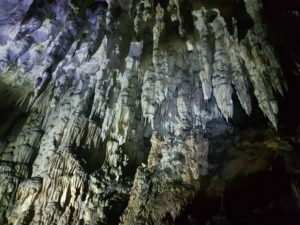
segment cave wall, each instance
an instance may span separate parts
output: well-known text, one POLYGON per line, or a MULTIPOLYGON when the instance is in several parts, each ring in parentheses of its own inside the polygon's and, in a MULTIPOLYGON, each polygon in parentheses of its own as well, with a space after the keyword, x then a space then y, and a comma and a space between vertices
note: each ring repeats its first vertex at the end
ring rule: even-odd
MULTIPOLYGON (((296 128, 287 131, 283 120, 278 119, 284 95, 289 95, 288 88, 289 79, 274 40, 270 36, 262 2, 258 0, 230 1, 191 1, 187 0, 153 1, 36 1, 2 1, 0 15, 0 117, 0 224, 125 224, 223 224, 240 221, 239 214, 249 218, 278 210, 286 212, 296 212, 300 206, 298 153, 299 133, 296 128), (266 181, 257 192, 263 193, 272 188, 271 183, 279 183, 269 195, 258 195, 258 203, 245 197, 252 187, 258 187, 261 179, 266 181), (202 213, 197 210, 206 205, 209 210, 202 213), (246 195, 234 198, 241 190, 246 195)), ((293 57, 297 72, 297 58, 293 57)))

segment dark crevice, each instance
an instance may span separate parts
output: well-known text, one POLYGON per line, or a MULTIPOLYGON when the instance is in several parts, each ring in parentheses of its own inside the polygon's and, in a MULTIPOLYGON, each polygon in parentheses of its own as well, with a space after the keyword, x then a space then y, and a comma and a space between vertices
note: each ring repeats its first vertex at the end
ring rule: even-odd
POLYGON ((102 142, 98 148, 93 148, 87 147, 83 144, 74 148, 74 153, 76 157, 76 158, 80 163, 88 174, 90 174, 99 169, 103 165, 106 155, 106 142, 102 142))
POLYGON ((207 195, 205 192, 199 192, 192 203, 188 205, 178 218, 176 219, 175 224, 198 225, 216 224, 249 225, 265 224, 272 225, 297 224, 300 218, 300 214, 296 211, 290 210, 288 205, 282 200, 285 198, 289 199, 291 193, 288 175, 285 170, 282 158, 279 158, 272 163, 273 170, 259 173, 243 177, 237 177, 226 182, 226 188, 223 194, 223 198, 215 196, 215 197, 207 195))

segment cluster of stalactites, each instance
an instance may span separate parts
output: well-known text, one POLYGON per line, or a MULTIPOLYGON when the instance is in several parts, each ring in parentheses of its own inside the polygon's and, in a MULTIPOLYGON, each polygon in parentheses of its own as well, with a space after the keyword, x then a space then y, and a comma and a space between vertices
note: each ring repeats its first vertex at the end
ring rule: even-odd
MULTIPOLYGON (((254 21, 254 27, 250 28, 244 39, 240 41, 237 39, 238 31, 235 18, 231 18, 234 30, 233 36, 229 32, 225 20, 217 9, 208 10, 216 15, 212 22, 208 22, 209 13, 203 8, 193 12, 195 29, 197 36, 194 44, 189 39, 187 43, 189 50, 198 52, 200 68, 199 76, 202 84, 204 99, 207 100, 214 97, 221 112, 227 121, 233 117, 233 108, 232 93, 236 93, 243 109, 249 116, 252 111, 251 95, 252 95, 250 86, 253 86, 254 94, 258 102, 259 107, 275 128, 277 128, 277 120, 276 116, 278 112, 277 103, 273 91, 277 91, 282 95, 286 86, 282 75, 282 71, 271 45, 267 41, 264 25, 260 15, 261 7, 259 1, 255 0, 245 0, 246 9, 254 21), (210 42, 214 40, 213 44, 210 42)), ((165 20, 165 11, 158 2, 157 7, 151 6, 154 12, 155 24, 153 27, 153 65, 156 66, 158 57, 159 45, 160 40, 164 34, 166 25, 165 20)), ((144 6, 144 11, 140 11, 140 6, 135 20, 136 30, 137 32, 140 18, 144 18, 144 22, 149 16, 149 10, 144 6)), ((171 14, 172 21, 178 19, 180 23, 179 31, 183 31, 182 24, 183 19, 180 16, 180 11, 175 15, 171 14)), ((168 11, 176 6, 177 10, 180 10, 180 1, 170 1, 168 11)), ((147 1, 141 2, 148 7, 147 1)), ((185 32, 178 32, 182 37, 185 32)))
POLYGON ((223 17, 221 17, 218 10, 213 10, 217 15, 213 21, 208 23, 205 9, 192 12, 196 19, 195 26, 199 34, 196 43, 197 49, 199 52, 199 62, 202 68, 199 74, 202 84, 204 98, 209 99, 212 95, 215 98, 220 110, 225 118, 227 120, 233 116, 233 109, 232 94, 234 89, 244 110, 249 116, 252 108, 251 101, 250 82, 253 87, 255 97, 256 97, 260 108, 275 127, 277 127, 276 113, 278 113, 277 104, 273 92, 275 90, 282 94, 283 90, 281 81, 282 71, 274 55, 273 50, 266 40, 266 37, 261 37, 258 32, 263 32, 260 30, 250 29, 244 39, 240 43, 237 38, 237 28, 233 17, 233 22, 235 35, 230 35, 223 17), (214 49, 209 45, 208 40, 210 37, 214 37, 214 49), (264 50, 258 47, 264 45, 264 50))
MULTIPOLYGON (((260 109, 276 128, 277 122, 276 116, 278 109, 274 93, 274 89, 283 95, 284 86, 281 69, 274 54, 273 49, 267 41, 263 23, 260 17, 261 6, 257 0, 245 0, 246 9, 254 22, 254 27, 250 29, 244 39, 239 41, 237 37, 238 31, 234 17, 232 23, 235 31, 232 36, 229 32, 224 19, 216 8, 211 10, 216 16, 212 21, 208 21, 208 11, 204 8, 190 12, 194 18, 195 40, 187 40, 188 51, 198 53, 199 74, 204 100, 208 101, 214 97, 220 111, 227 121, 233 117, 233 105, 232 96, 235 91, 242 106, 248 115, 252 112, 251 94, 251 84, 260 109)), ((55 21, 40 17, 33 17, 20 24, 20 29, 16 36, 17 40, 11 40, 5 45, 0 47, 2 51, 0 62, 0 69, 5 70, 12 64, 16 63, 25 74, 34 71, 35 81, 32 104, 46 88, 50 81, 54 79, 56 84, 53 102, 56 104, 69 87, 80 82, 81 73, 75 67, 90 59, 99 47, 104 37, 107 26, 114 26, 111 9, 102 8, 91 16, 89 37, 86 43, 79 43, 81 32, 81 23, 72 10, 64 6, 62 10, 52 9, 57 6, 48 7, 57 15, 55 21), (79 45, 83 48, 86 44, 87 51, 77 49, 79 45), (78 56, 71 57, 77 50, 78 56), (66 16, 62 16, 62 11, 66 12, 66 16)), ((136 11, 134 21, 134 29, 137 36, 142 32, 142 28, 146 23, 153 22, 153 64, 156 71, 160 71, 158 59, 161 52, 160 43, 166 29, 166 17, 170 16, 170 21, 178 21, 180 37, 184 37, 184 32, 182 11, 183 0, 170 0, 167 8, 163 8, 158 2, 155 6, 152 0, 141 0, 136 6, 136 11)), ((108 5, 118 5, 125 9, 131 5, 133 1, 122 1, 108 1, 108 5)), ((118 54, 118 45, 112 50, 118 54)), ((131 58, 126 58, 127 65, 131 58)), ((86 84, 81 83, 83 90, 86 84)))

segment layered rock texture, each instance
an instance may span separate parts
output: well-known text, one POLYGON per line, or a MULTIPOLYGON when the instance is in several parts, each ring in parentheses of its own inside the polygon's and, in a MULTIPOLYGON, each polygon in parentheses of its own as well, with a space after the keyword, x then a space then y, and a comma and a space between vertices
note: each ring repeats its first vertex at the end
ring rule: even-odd
MULTIPOLYGON (((120 224, 124 225, 165 224, 243 224, 238 216, 232 215, 236 212, 232 204, 243 209, 236 214, 249 219, 276 212, 299 212, 300 204, 299 133, 295 129, 283 134, 278 119, 278 101, 288 90, 287 79, 268 37, 268 29, 263 16, 263 4, 258 0, 231 1, 147 0, 67 1, 3 0, 0 4, 0 211, 0 224, 27 225, 73 225, 120 224), (258 194, 257 201, 251 202, 246 196, 256 195, 253 190, 247 194, 251 187, 262 187, 256 193, 270 193, 263 198, 258 194), (259 181, 269 180, 260 186, 259 181)), ((299 65, 295 54, 295 73, 299 74, 299 65)))

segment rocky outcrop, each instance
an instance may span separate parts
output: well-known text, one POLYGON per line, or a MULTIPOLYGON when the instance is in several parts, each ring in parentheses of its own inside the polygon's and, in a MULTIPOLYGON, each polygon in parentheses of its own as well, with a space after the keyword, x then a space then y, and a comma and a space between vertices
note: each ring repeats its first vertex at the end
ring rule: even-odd
MULTIPOLYGON (((0 29, 7 31, 0 35, 0 85, 22 90, 12 98, 12 104, 0 104, 16 111, 17 115, 7 115, 8 121, 0 130, 0 224, 60 224, 176 224, 189 204, 194 201, 199 193, 207 188, 213 197, 223 196, 227 181, 268 170, 276 154, 293 151, 291 145, 266 124, 262 133, 251 130, 243 131, 241 135, 231 122, 236 116, 235 109, 239 103, 247 116, 259 108, 271 123, 271 127, 277 129, 278 105, 275 97, 277 92, 283 95, 286 88, 284 77, 272 47, 268 42, 264 24, 260 15, 261 7, 257 0, 244 0, 245 14, 251 18, 253 24, 241 39, 237 19, 206 3, 196 4, 183 0, 157 1, 92 1, 84 6, 75 1, 50 1, 44 4, 39 1, 9 1, 0 12, 0 29), (217 157, 223 154, 228 158, 228 163, 215 170, 214 164, 210 160, 211 155, 217 157), (224 140, 224 146, 217 145, 215 140, 224 140), (248 135, 253 138, 253 142, 244 139, 248 135), (255 141, 256 133, 262 141, 255 141), (239 102, 234 102, 234 94, 239 102)), ((287 158, 290 174, 297 174, 294 164, 287 158)), ((292 186, 299 199, 298 183, 293 181, 292 186)))

